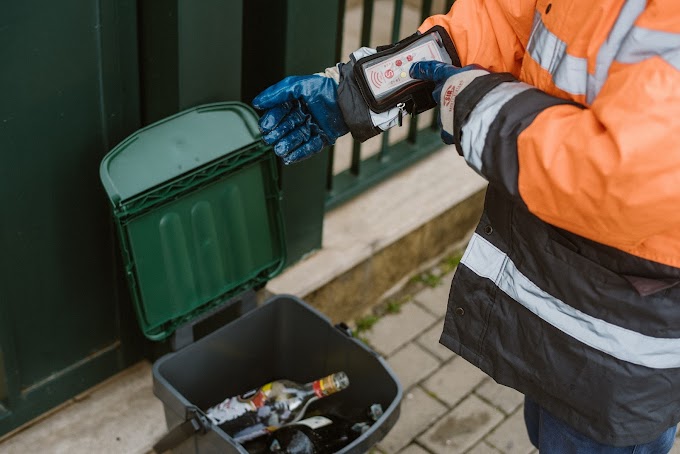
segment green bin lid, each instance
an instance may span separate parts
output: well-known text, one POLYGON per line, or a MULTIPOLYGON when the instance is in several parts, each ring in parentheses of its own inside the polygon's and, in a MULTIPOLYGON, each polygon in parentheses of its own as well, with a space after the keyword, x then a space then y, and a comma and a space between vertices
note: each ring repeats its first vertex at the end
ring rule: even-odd
POLYGON ((224 102, 205 105, 184 111, 139 130, 119 144, 105 156, 100 167, 100 177, 111 203, 120 238, 127 277, 140 326, 147 338, 161 340, 173 333, 176 328, 242 292, 261 286, 281 271, 284 260, 284 240, 275 155, 261 142, 255 112, 244 103, 224 102))

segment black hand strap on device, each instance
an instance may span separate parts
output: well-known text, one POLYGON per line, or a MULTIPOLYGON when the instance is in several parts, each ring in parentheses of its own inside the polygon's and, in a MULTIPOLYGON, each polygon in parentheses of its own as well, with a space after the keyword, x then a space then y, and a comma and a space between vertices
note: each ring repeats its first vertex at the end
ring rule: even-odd
POLYGON ((412 81, 385 97, 378 99, 374 94, 364 71, 364 67, 378 60, 383 60, 388 57, 401 53, 418 41, 434 36, 436 42, 448 55, 453 65, 460 67, 461 65, 454 43, 444 28, 440 26, 435 26, 421 34, 414 34, 393 45, 379 47, 376 54, 361 58, 354 64, 353 71, 358 86, 365 101, 374 112, 383 112, 396 107, 400 102, 404 104, 408 113, 417 114, 435 107, 437 102, 431 96, 436 84, 430 81, 412 81))
POLYGON ((426 35, 437 33, 439 41, 449 55, 454 65, 460 66, 460 61, 454 45, 445 29, 440 26, 435 26, 422 34, 416 33, 396 43, 378 47, 376 54, 356 60, 352 55, 349 62, 339 65, 340 78, 338 90, 338 104, 343 114, 343 118, 355 140, 363 142, 383 131, 374 125, 371 116, 371 111, 378 113, 397 107, 398 104, 403 102, 403 110, 412 114, 417 114, 435 107, 436 103, 432 96, 435 83, 427 81, 418 81, 399 91, 392 94, 385 100, 378 102, 372 95, 361 66, 376 59, 399 53, 426 35))

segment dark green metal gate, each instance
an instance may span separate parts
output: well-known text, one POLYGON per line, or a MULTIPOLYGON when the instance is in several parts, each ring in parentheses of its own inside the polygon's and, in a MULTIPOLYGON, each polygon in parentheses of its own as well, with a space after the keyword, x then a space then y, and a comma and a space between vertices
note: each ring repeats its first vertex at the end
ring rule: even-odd
POLYGON ((140 357, 137 329, 120 283, 111 222, 98 183, 97 165, 108 148, 139 126, 136 45, 136 4, 132 1, 102 2, 73 0, 57 2, 30 0, 4 3, 0 10, 0 160, 0 205, 3 211, 0 232, 0 368, 0 435, 108 377, 140 357))
MULTIPOLYGON (((338 23, 337 1, 294 0, 271 2, 228 0, 113 0, 28 0, 0 5, 0 202, 2 218, 0 233, 0 436, 130 365, 148 351, 134 319, 114 237, 108 204, 98 181, 98 163, 108 150, 139 127, 185 108, 210 101, 229 100, 250 101, 258 91, 289 73, 315 71, 333 63, 337 33, 325 25, 338 23), (317 20, 311 25, 305 22, 310 16, 317 20)), ((321 156, 298 166, 282 169, 287 254, 291 263, 321 244, 326 158, 321 156)))

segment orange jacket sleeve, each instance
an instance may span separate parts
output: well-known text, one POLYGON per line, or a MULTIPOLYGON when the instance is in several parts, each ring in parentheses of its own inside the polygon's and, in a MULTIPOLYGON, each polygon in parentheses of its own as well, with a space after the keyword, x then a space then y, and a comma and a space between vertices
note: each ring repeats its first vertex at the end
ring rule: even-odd
POLYGON ((476 63, 494 72, 509 72, 518 77, 525 49, 531 30, 536 0, 457 0, 447 15, 431 15, 418 29, 422 32, 436 25, 446 28, 454 42, 462 64, 466 65, 476 63))

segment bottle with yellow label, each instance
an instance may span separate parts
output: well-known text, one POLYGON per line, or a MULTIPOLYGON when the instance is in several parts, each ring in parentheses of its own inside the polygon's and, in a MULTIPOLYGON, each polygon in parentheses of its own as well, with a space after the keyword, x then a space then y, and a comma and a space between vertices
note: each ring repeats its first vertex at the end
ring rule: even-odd
POLYGON ((228 398, 207 410, 206 415, 215 424, 230 435, 238 442, 243 442, 266 434, 283 425, 298 421, 303 417, 309 404, 321 398, 328 396, 349 387, 349 380, 345 372, 338 372, 306 384, 301 384, 285 379, 275 381, 241 395, 228 398))

